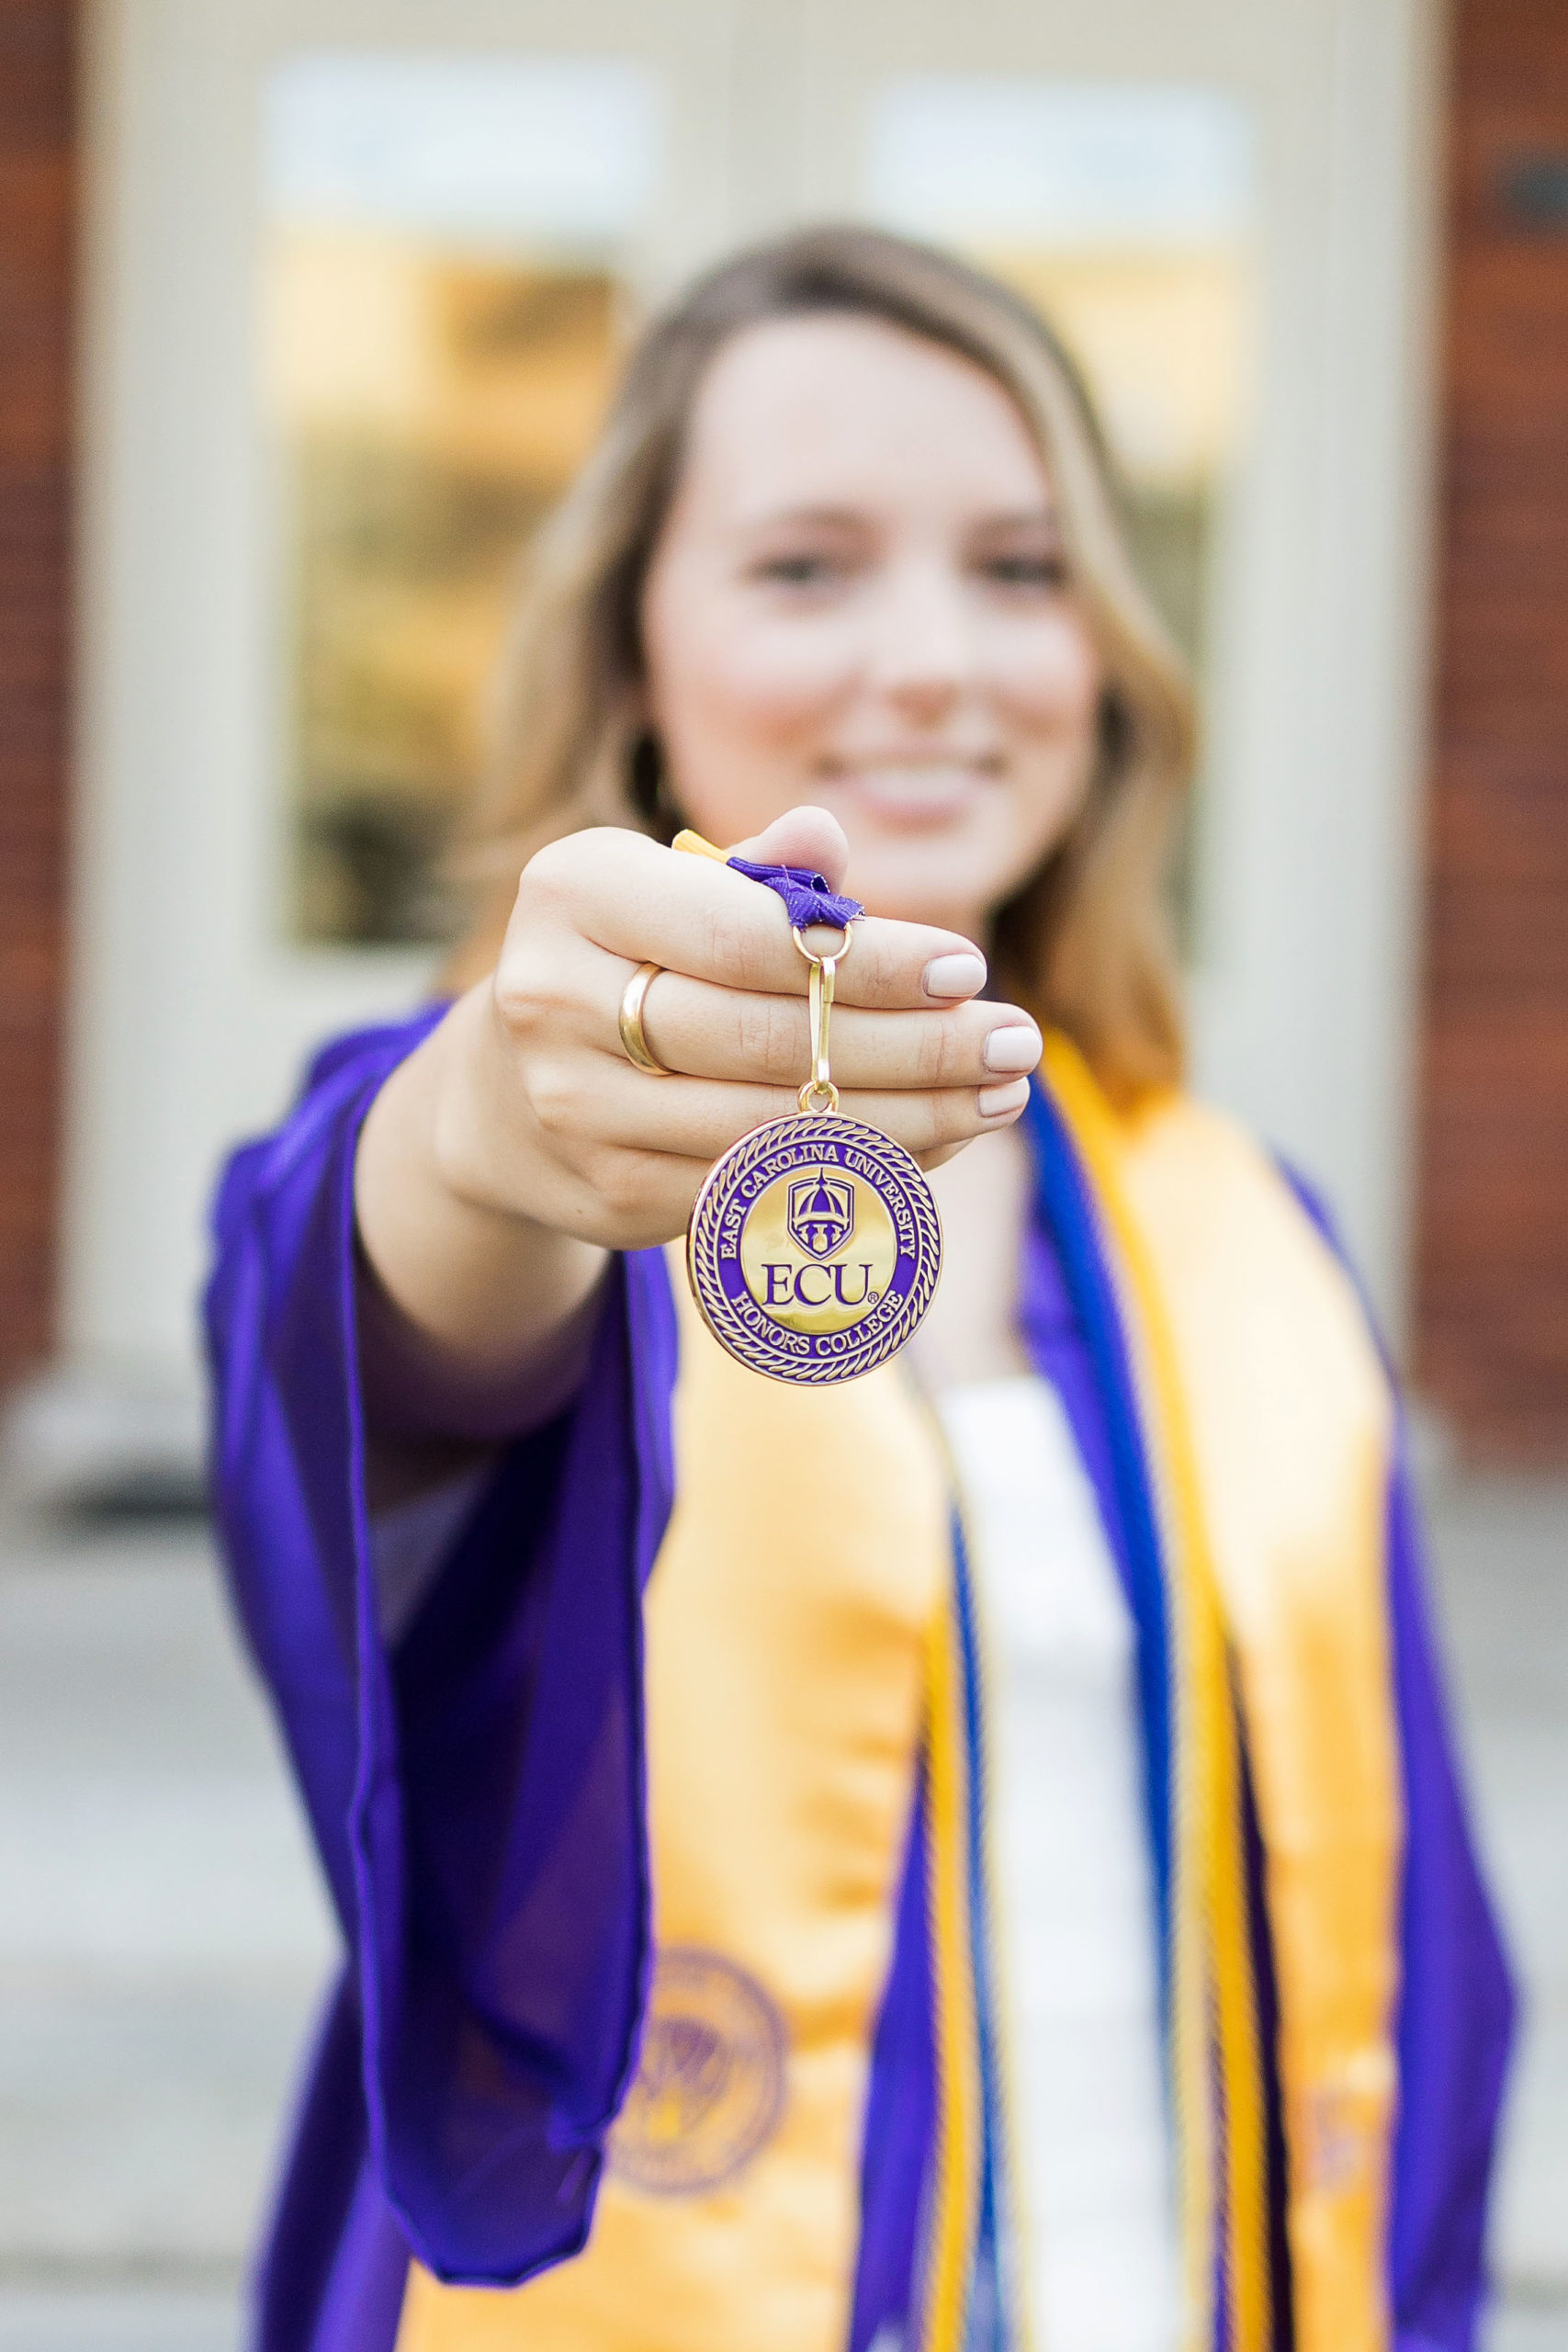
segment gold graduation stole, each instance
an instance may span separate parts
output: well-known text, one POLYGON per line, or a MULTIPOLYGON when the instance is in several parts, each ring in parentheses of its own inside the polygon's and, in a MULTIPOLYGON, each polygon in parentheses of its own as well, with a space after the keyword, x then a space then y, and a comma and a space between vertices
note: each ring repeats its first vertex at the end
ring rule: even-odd
MULTIPOLYGON (((981 2145, 1000 2145, 980 2080, 985 1920, 969 1917, 969 1888, 984 1876, 983 1776, 966 1749, 968 1673, 941 1452, 912 1393, 891 1367, 834 1392, 779 1386, 731 1363, 699 1324, 674 1267, 682 1345, 674 1411, 678 1498, 645 1604, 650 1836, 659 1956, 637 2080, 615 2130, 589 2245, 581 2256, 513 2291, 448 2287, 412 2267, 397 2352, 734 2352, 739 2312, 748 2352, 842 2352, 856 2262, 860 2142, 872 2036, 886 1970, 918 1754, 925 1755, 939 2111, 910 2352, 962 2352, 975 2271, 981 2145)), ((1351 1285, 1265 1156, 1228 1123, 1172 1094, 1118 1114, 1066 1039, 1051 1038, 1043 1075, 1082 1171, 1131 1358, 1170 1623, 1173 1821, 1170 2055, 1187 2274, 1182 2352, 1213 2352, 1216 2266, 1233 2352, 1267 2352, 1271 2342, 1265 2112, 1244 1845, 1242 1734, 1258 1818, 1277 1996, 1297 2352, 1388 2352, 1385 2263, 1402 1815, 1383 1572, 1392 1400, 1351 1285)))
POLYGON ((737 2314, 744 2312, 745 2352, 843 2352, 858 2244, 861 2138, 872 2041, 887 1970, 913 1792, 932 1629, 944 1620, 952 1562, 944 1467, 902 1373, 890 1366, 836 1390, 786 1387, 745 1370, 725 1354, 697 1317, 677 1257, 671 1279, 681 1318, 681 1367, 673 1405, 677 1503, 649 1587, 645 1612, 649 1797, 657 1965, 637 2081, 615 2129, 589 2244, 581 2255, 513 2291, 448 2287, 412 2267, 397 2352, 738 2352, 737 2314))

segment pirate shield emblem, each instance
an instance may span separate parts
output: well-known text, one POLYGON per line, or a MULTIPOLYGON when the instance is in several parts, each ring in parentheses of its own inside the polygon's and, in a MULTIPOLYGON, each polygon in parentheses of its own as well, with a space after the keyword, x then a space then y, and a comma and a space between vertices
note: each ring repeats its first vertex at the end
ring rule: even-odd
POLYGON ((792 1239, 813 1259, 829 1258, 849 1241, 854 1227, 854 1187, 848 1180, 830 1176, 821 1169, 814 1176, 790 1184, 786 1227, 792 1239))

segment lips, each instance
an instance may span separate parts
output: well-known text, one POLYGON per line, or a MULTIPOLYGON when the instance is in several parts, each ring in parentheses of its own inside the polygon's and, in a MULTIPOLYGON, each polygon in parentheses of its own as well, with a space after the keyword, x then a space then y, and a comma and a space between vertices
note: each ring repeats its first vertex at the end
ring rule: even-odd
POLYGON ((883 822, 906 829, 930 829, 946 825, 965 814, 996 775, 989 763, 953 761, 947 763, 868 763, 842 767, 826 780, 883 822))

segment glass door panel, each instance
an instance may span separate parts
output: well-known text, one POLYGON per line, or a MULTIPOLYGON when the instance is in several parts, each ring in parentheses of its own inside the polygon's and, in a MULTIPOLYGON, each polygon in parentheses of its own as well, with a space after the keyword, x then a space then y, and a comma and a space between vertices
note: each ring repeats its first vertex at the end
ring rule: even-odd
MULTIPOLYGON (((1145 585, 1190 662, 1206 702, 1223 515, 1247 443, 1253 375, 1255 204, 1252 126, 1230 95, 1201 87, 1004 76, 921 74, 886 81, 868 100, 861 166, 867 209, 876 220, 956 249, 1012 285, 1054 326, 1084 374, 1109 436, 1122 482, 1135 560, 1145 585)), ((1196 824, 1189 824, 1175 881, 1183 937, 1194 946, 1196 824)))
POLYGON ((291 56, 274 70, 265 95, 265 401, 281 514, 279 592, 287 935, 312 944, 419 943, 450 930, 442 856, 484 756, 481 715, 524 543, 578 469, 603 412, 619 349, 639 235, 657 198, 662 150, 660 89, 650 71, 615 60, 321 53, 291 56))

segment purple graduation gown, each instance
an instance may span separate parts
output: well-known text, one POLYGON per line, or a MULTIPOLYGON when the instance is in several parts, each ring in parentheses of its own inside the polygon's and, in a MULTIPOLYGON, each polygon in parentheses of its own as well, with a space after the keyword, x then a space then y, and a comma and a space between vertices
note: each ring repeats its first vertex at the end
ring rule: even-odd
MULTIPOLYGON (((207 1325, 214 1374, 213 1486, 224 1554, 247 1642, 276 1707, 342 1930, 346 1958, 313 2052, 255 2289, 254 2352, 391 2352, 410 2253, 451 2280, 513 2284, 582 2247, 590 2227, 604 2137, 634 2072, 649 1955, 649 1867, 644 1820, 639 1600, 671 1510, 675 1325, 661 1252, 626 1254, 606 1285, 588 1377, 569 1409, 505 1453, 411 1625, 389 1651, 380 1634, 368 1543, 355 1331, 352 1164, 360 1123, 379 1085, 440 1017, 439 1009, 330 1045, 279 1131, 235 1153, 218 1195, 207 1325)), ((1406 1814, 1399 2050, 1402 2093, 1388 2256, 1398 2352, 1469 2352, 1481 2299, 1483 2209, 1512 2013, 1507 1976, 1465 1827, 1421 1591, 1418 1532, 1403 1464, 1389 1496, 1390 1600, 1406 1814)), ((868 2089, 852 2352, 906 2314, 934 2102, 918 1804, 868 2089)), ((1043 1216, 1028 1249, 1021 1319, 1034 1361, 1064 1397, 1132 1604, 1138 1605, 1104 1369, 1063 1279, 1058 1237, 1043 1216)), ((1275 2228, 1279 2337, 1289 2344, 1288 2251, 1275 2228)), ((1282 2138, 1274 2131, 1273 2203, 1282 2215, 1282 2138)), ((1267 1927, 1258 1900, 1260 1978, 1268 2006, 1267 1927)))

